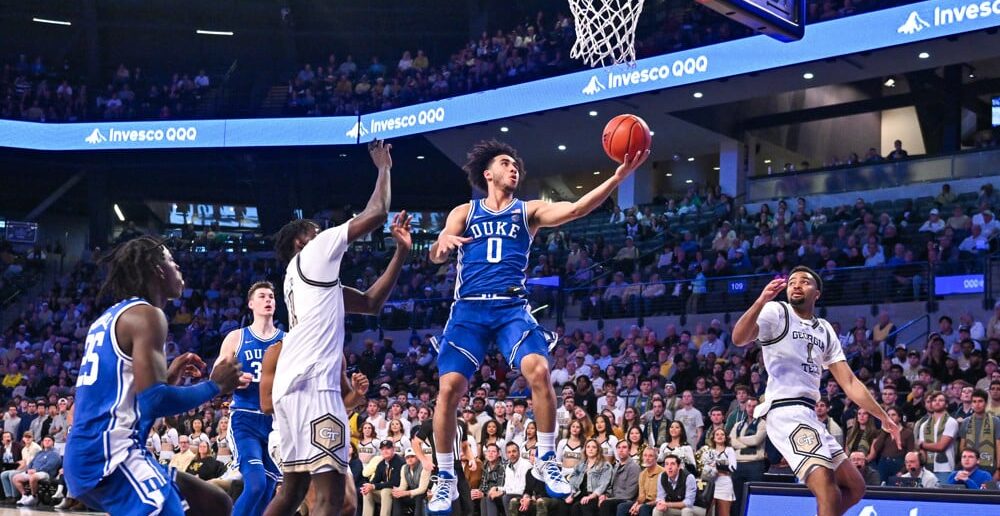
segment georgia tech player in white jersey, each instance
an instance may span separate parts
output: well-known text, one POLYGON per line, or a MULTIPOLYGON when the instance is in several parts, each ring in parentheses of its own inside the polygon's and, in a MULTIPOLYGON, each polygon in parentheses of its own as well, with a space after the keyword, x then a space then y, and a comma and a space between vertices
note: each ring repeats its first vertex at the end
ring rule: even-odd
POLYGON ((814 407, 820 396, 819 388, 824 369, 828 369, 849 398, 882 421, 882 427, 900 445, 900 429, 887 415, 847 365, 837 334, 826 320, 814 316, 814 309, 822 289, 822 279, 808 267, 800 266, 793 269, 787 280, 779 277, 769 283, 755 302, 741 317, 734 328, 732 338, 734 345, 743 346, 756 340, 761 346, 768 378, 764 402, 756 408, 754 417, 766 417, 767 433, 769 438, 795 472, 817 498, 818 516, 840 516, 861 499, 865 490, 864 481, 855 467, 845 460, 844 451, 815 415, 814 407), (788 302, 771 301, 786 287, 788 302))
POLYGON ((299 506, 311 483, 315 483, 317 497, 314 512, 321 515, 338 513, 341 509, 349 476, 348 457, 350 436, 343 396, 352 388, 345 380, 343 349, 345 311, 358 312, 367 301, 359 299, 341 285, 339 277, 341 259, 349 244, 384 224, 388 212, 390 197, 391 146, 379 141, 369 144, 369 151, 378 171, 375 189, 365 209, 346 223, 320 232, 318 226, 310 221, 293 221, 279 231, 275 245, 279 260, 287 264, 284 291, 289 317, 289 331, 285 336, 276 367, 271 394, 275 418, 280 436, 282 467, 284 479, 283 488, 267 508, 265 515, 291 515, 299 506))

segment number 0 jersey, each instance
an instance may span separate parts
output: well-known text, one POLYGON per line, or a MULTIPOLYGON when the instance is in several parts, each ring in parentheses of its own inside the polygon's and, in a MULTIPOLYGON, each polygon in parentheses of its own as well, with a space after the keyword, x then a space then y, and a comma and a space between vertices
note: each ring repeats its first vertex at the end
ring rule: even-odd
POLYGON ((251 382, 246 388, 234 390, 231 410, 246 410, 256 412, 261 412, 260 403, 259 386, 263 356, 268 347, 282 339, 285 333, 278 328, 270 339, 266 339, 255 334, 250 326, 239 329, 240 339, 235 355, 240 362, 242 371, 254 375, 251 382))
POLYGON ((762 417, 776 400, 796 398, 807 398, 815 402, 820 398, 820 382, 823 369, 828 369, 831 364, 846 360, 837 334, 826 320, 821 318, 806 320, 799 317, 788 303, 772 301, 766 304, 757 319, 759 331, 757 340, 761 345, 768 378, 765 394, 765 401, 755 410, 755 417, 762 417))
POLYGON ((510 288, 524 288, 528 261, 532 240, 526 220, 528 204, 515 198, 501 211, 493 211, 486 207, 482 199, 471 201, 464 236, 473 240, 459 248, 457 262, 457 280, 455 292, 456 299, 495 294, 507 294, 510 288))
POLYGON ((125 311, 139 305, 148 305, 148 301, 138 298, 131 298, 122 301, 109 308, 91 325, 86 338, 86 345, 77 382, 73 427, 68 437, 64 460, 66 484, 72 492, 82 494, 92 489, 105 477, 110 475, 129 455, 129 449, 142 448, 153 422, 152 418, 140 414, 136 397, 132 358, 123 352, 117 342, 115 328, 118 319, 125 311))

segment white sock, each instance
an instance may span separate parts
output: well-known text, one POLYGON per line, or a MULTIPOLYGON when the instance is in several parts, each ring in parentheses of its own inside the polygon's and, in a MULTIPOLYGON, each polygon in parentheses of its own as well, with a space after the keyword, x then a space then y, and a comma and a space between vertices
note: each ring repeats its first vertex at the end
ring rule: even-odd
POLYGON ((455 477, 454 456, 452 452, 443 453, 437 452, 435 454, 439 472, 446 472, 455 477))
POLYGON ((537 436, 538 458, 544 457, 547 453, 555 451, 556 437, 556 432, 544 432, 538 431, 537 436))

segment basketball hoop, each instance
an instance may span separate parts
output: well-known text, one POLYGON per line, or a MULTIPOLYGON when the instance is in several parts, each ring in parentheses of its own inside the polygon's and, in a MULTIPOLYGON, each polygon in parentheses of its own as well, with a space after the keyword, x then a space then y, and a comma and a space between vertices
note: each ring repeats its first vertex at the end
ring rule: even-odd
POLYGON ((623 63, 635 65, 635 34, 638 20, 642 10, 643 0, 569 0, 570 8, 575 20, 576 39, 570 53, 571 57, 580 59, 592 67, 599 65, 606 66, 623 63))

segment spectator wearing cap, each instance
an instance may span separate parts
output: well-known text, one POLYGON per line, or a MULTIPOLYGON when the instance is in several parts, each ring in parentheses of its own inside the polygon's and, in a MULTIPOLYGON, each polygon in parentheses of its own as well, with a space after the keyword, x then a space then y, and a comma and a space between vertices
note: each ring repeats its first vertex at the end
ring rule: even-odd
POLYGON ((989 390, 990 384, 993 379, 994 372, 1000 370, 1000 365, 994 358, 988 358, 984 364, 984 376, 976 382, 974 387, 988 392, 989 390))
MULTIPOLYGON (((60 398, 57 403, 56 407, 59 412, 53 417, 53 421, 49 428, 54 441, 55 449, 61 454, 64 452, 69 428, 69 402, 67 398, 60 398)), ((50 411, 53 409, 50 406, 50 411)))
POLYGON ((945 221, 940 218, 940 211, 936 208, 932 208, 929 213, 929 217, 919 229, 918 232, 927 232, 936 234, 944 230, 946 224, 945 221))
POLYGON ((371 482, 361 485, 361 491, 363 498, 363 516, 374 516, 377 507, 381 516, 391 516, 393 511, 393 489, 401 486, 401 475, 405 464, 403 459, 396 453, 394 443, 389 440, 382 440, 379 446, 382 461, 378 464, 371 478, 371 482))
POLYGON ((415 516, 425 516, 425 504, 424 500, 430 481, 430 471, 424 469, 421 463, 417 458, 413 449, 407 449, 404 455, 405 465, 402 469, 399 486, 392 489, 393 505, 393 516, 401 516, 411 513, 415 516))

